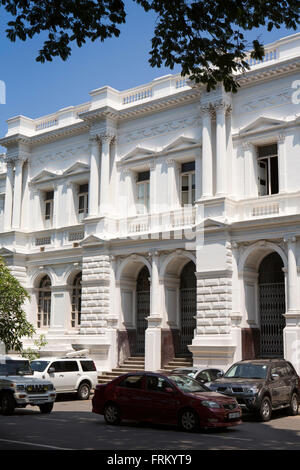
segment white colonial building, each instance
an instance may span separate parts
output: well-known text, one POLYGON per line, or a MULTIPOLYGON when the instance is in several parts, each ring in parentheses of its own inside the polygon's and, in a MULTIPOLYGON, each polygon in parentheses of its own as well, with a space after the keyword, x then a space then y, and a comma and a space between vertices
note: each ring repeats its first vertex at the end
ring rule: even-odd
POLYGON ((212 365, 225 367, 242 358, 285 356, 300 371, 300 33, 267 46, 264 62, 250 62, 251 70, 238 77, 240 88, 237 94, 226 94, 221 87, 209 93, 176 75, 168 75, 136 88, 121 92, 107 86, 91 91, 90 102, 62 109, 53 114, 36 119, 20 116, 8 119, 8 132, 0 141, 7 150, 0 167, 0 252, 13 273, 31 293, 31 299, 25 307, 29 319, 35 326, 38 335, 45 333, 48 341, 45 353, 59 354, 73 348, 89 348, 100 370, 108 370, 122 363, 128 356, 145 355, 146 370, 162 369, 173 357, 191 354, 195 365, 212 365))

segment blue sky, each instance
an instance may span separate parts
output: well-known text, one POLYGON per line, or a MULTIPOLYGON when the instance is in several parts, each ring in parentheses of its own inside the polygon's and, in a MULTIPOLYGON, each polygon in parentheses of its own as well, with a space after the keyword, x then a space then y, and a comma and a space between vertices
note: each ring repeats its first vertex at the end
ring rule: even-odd
MULTIPOLYGON (((74 46, 71 57, 65 62, 58 58, 49 63, 41 64, 34 61, 37 53, 43 42, 42 37, 24 42, 20 41, 13 43, 6 39, 5 29, 8 16, 1 6, 0 35, 0 48, 1 68, 0 79, 6 83, 6 104, 0 104, 0 136, 4 136, 7 130, 6 118, 22 114, 32 118, 52 113, 59 109, 72 105, 80 104, 89 100, 89 91, 102 86, 109 85, 119 90, 130 88, 150 81, 155 78, 166 74, 180 72, 179 68, 172 71, 166 68, 152 69, 148 63, 151 40, 155 22, 155 16, 146 12, 138 5, 131 1, 127 0, 127 18, 126 25, 121 26, 121 34, 119 38, 109 39, 104 42, 88 43, 80 49, 74 46)), ((283 29, 268 33, 263 29, 248 34, 247 39, 252 40, 259 34, 265 43, 270 43, 280 38, 294 33, 294 31, 283 29)))

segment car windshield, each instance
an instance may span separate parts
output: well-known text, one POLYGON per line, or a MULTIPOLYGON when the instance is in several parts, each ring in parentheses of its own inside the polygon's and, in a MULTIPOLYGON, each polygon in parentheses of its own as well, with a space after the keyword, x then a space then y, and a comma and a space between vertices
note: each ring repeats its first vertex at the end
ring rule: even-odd
POLYGON ((192 378, 187 376, 181 375, 177 375, 173 374, 167 377, 171 380, 172 380, 181 391, 190 393, 199 392, 203 392, 208 391, 208 389, 192 378))
POLYGON ((267 375, 268 367, 267 365, 263 365, 250 363, 241 363, 233 365, 226 373, 224 377, 233 378, 245 378, 262 379, 266 379, 267 375))
POLYGON ((4 361, 0 361, 0 375, 32 375, 33 373, 28 360, 2 360, 4 361))
POLYGON ((45 370, 49 363, 49 361, 45 361, 35 360, 36 361, 32 361, 30 365, 32 370, 35 371, 39 372, 43 372, 45 370))

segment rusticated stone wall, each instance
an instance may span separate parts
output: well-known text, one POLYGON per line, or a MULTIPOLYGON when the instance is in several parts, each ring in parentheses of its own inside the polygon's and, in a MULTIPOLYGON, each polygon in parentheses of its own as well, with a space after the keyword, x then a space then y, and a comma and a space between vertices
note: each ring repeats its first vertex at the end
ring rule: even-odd
POLYGON ((82 298, 81 321, 81 325, 80 334, 104 334, 107 326, 107 315, 109 314, 110 302, 110 257, 107 255, 97 255, 99 256, 84 257, 82 265, 82 298))
POLYGON ((215 277, 205 277, 205 273, 197 273, 197 335, 210 334, 229 334, 231 327, 231 320, 230 315, 232 308, 232 280, 230 276, 230 272, 224 272, 223 276, 215 277))

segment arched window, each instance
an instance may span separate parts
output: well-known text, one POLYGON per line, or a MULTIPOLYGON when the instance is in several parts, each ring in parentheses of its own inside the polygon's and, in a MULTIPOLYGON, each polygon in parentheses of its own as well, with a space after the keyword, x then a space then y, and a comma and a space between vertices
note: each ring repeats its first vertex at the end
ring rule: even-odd
POLYGON ((81 322, 81 291, 82 273, 80 272, 75 276, 72 288, 72 302, 71 323, 71 327, 74 328, 79 326, 81 322))
POLYGON ((51 304, 51 281, 48 275, 47 275, 42 278, 39 285, 38 300, 38 313, 37 324, 38 328, 47 328, 50 326, 51 304))

